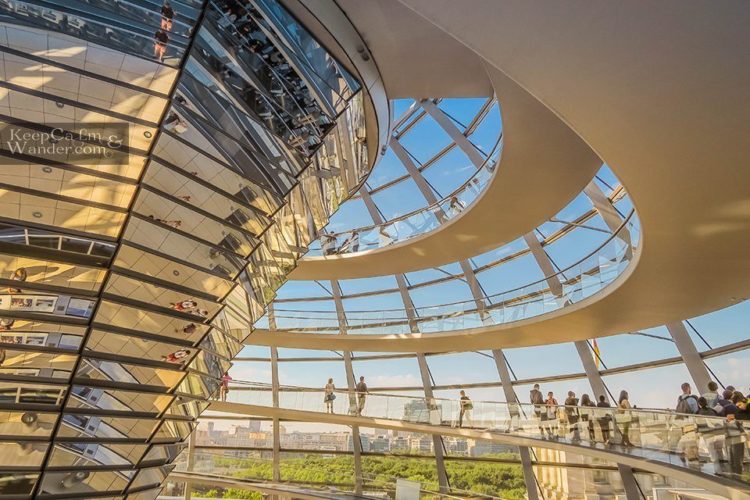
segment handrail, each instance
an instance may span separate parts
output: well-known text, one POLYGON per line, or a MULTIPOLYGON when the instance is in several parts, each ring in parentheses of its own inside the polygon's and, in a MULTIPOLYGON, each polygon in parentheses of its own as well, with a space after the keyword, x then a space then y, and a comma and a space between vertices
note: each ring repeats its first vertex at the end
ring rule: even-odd
MULTIPOLYGON (((354 330, 375 327, 396 327, 414 322, 419 323, 442 319, 454 321, 467 318, 467 314, 477 313, 490 315, 494 324, 501 324, 557 310, 579 301, 602 289, 621 275, 625 265, 632 261, 639 244, 639 233, 638 220, 633 209, 618 228, 600 245, 580 260, 553 274, 531 283, 502 292, 469 300, 412 308, 345 311, 347 329, 354 330), (558 281, 561 289, 554 293, 549 284, 558 281), (612 255, 604 255, 611 248, 612 255), (618 238, 623 244, 613 243, 618 238), (601 271, 603 266, 613 268, 601 271)), ((339 316, 333 311, 282 309, 274 308, 274 314, 277 324, 276 331, 325 331, 338 329, 339 316), (301 325, 285 326, 284 319, 300 321, 301 325), (325 322, 323 326, 315 325, 315 321, 325 322)), ((454 326, 449 329, 457 330, 463 328, 454 326)))
POLYGON ((307 415, 319 414, 320 422, 350 424, 361 418, 363 427, 383 426, 405 429, 414 424, 413 432, 431 432, 423 429, 451 429, 448 434, 466 436, 461 429, 481 432, 485 439, 491 439, 491 435, 507 436, 510 443, 526 440, 547 441, 554 447, 590 448, 652 463, 661 463, 689 471, 686 476, 700 475, 726 487, 748 490, 750 475, 744 460, 748 439, 747 432, 741 421, 715 416, 688 414, 662 410, 654 411, 628 408, 509 403, 373 394, 355 391, 333 391, 343 397, 328 399, 324 388, 314 392, 305 391, 293 394, 283 391, 279 392, 278 404, 271 405, 259 391, 229 391, 227 404, 217 403, 216 410, 236 413, 234 406, 248 405, 254 414, 268 416, 271 410, 291 420, 312 418, 307 415))
MULTIPOLYGON (((359 235, 365 232, 379 229, 378 235, 384 235, 384 228, 403 222, 412 217, 428 213, 433 214, 437 213, 436 217, 439 223, 444 223, 455 218, 466 210, 479 198, 488 182, 496 173, 502 151, 503 139, 503 134, 501 133, 482 164, 464 183, 440 200, 430 205, 399 216, 379 224, 373 224, 334 233, 320 233, 321 240, 325 238, 336 240, 342 235, 349 236, 329 255, 340 255, 344 249, 348 253, 354 253, 370 249, 361 247, 351 252, 348 246, 351 236, 355 234, 359 235), (453 210, 447 210, 443 208, 446 203, 453 204, 454 200, 465 205, 459 209, 453 210), (460 200, 459 197, 465 192, 475 192, 475 197, 470 200, 460 200), (489 175, 483 184, 479 179, 480 175, 489 172, 489 175)), ((386 234, 390 240, 387 245, 402 242, 428 232, 424 231, 411 234, 402 239, 386 234)), ((313 255, 312 252, 318 252, 318 249, 311 249, 307 256, 325 257, 325 250, 321 244, 320 255, 313 255)), ((379 245, 374 248, 381 248, 386 245, 379 245)))
MULTIPOLYGON (((628 224, 635 213, 633 209, 620 225, 601 245, 577 262, 553 274, 536 281, 529 284, 518 287, 494 294, 481 297, 481 298, 442 304, 435 306, 414 307, 414 310, 436 307, 441 307, 469 303, 476 303, 477 300, 487 300, 497 296, 516 291, 547 281, 551 278, 562 275, 566 272, 580 264, 583 261, 595 255, 604 247, 615 238, 619 236, 624 227, 628 224)), ((336 315, 336 311, 325 311, 286 309, 274 308, 274 312, 297 312, 314 313, 318 312, 336 315)), ((407 308, 393 308, 391 309, 381 309, 376 311, 360 310, 347 310, 345 314, 363 312, 361 313, 384 312, 396 311, 398 312, 403 311, 407 308)))
MULTIPOLYGON (((380 392, 367 395, 382 396, 390 398, 399 398, 409 400, 427 400, 436 402, 457 403, 459 399, 455 399, 436 397, 418 397, 399 394, 385 393, 380 392)), ((293 392, 314 393, 319 394, 325 391, 324 387, 319 388, 287 385, 279 385, 279 393, 284 392, 293 392)), ((231 384, 243 385, 255 389, 260 389, 264 391, 273 391, 273 385, 268 383, 239 380, 232 380, 231 384)), ((505 405, 509 407, 535 407, 535 405, 528 403, 510 403, 501 401, 485 400, 471 400, 476 404, 480 404, 505 405)), ((679 415, 696 416, 693 414, 682 414, 672 410, 660 408, 635 408, 629 411, 641 411, 650 413, 658 413, 666 415, 679 415)), ((356 389, 334 389, 333 392, 338 394, 349 395, 357 393, 356 389)), ((580 410, 581 406, 559 405, 554 405, 555 408, 570 409, 576 408, 580 410)), ((723 420, 724 417, 701 416, 700 418, 716 419, 723 420)), ((620 410, 615 407, 608 410, 620 410)))

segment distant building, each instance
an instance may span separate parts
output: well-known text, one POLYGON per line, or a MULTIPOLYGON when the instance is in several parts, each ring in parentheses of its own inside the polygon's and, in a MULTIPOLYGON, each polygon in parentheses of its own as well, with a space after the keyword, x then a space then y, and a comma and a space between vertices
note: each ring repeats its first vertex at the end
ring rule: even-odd
POLYGON ((433 451, 433 440, 431 436, 418 436, 420 435, 409 438, 409 449, 412 453, 423 454, 431 454, 433 451))
POLYGON ((408 452, 410 448, 409 442, 409 438, 402 436, 398 436, 390 440, 390 452, 408 452))
POLYGON ((375 452, 386 452, 390 451, 390 443, 391 441, 387 435, 379 435, 369 439, 370 443, 370 451, 375 452))

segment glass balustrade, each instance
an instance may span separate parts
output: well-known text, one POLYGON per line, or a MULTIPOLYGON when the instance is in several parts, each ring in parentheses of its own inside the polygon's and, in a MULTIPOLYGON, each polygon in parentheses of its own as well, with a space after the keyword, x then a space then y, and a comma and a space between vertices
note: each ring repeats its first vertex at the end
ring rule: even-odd
MULTIPOLYGON (((653 461, 663 462, 739 482, 750 483, 750 463, 746 458, 748 450, 747 432, 743 421, 718 417, 683 414, 665 410, 635 409, 628 410, 606 407, 539 405, 485 401, 466 401, 374 393, 368 394, 337 390, 329 408, 324 399, 326 393, 322 390, 294 387, 281 387, 278 393, 278 408, 303 411, 365 417, 440 427, 474 429, 505 435, 572 445, 588 446, 597 450, 614 451, 653 461)), ((227 401, 269 407, 267 392, 272 390, 268 385, 235 381, 227 395, 227 401)))
MULTIPOLYGON (((594 251, 575 264, 543 279, 524 286, 475 300, 458 302, 426 307, 419 307, 412 310, 398 309, 367 311, 345 311, 347 334, 399 334, 445 332, 509 323, 556 311, 591 297, 616 280, 632 262, 640 243, 640 226, 634 211, 631 211, 618 230, 594 251)), ((277 330, 313 333, 339 334, 339 319, 336 313, 330 311, 298 310, 275 307, 274 314, 277 330)))
POLYGON ((320 246, 311 248, 306 256, 327 256, 347 254, 382 248, 411 239, 435 230, 444 224, 458 217, 478 199, 489 184, 500 161, 502 150, 502 137, 500 137, 483 165, 461 186, 437 203, 391 220, 385 223, 367 226, 337 233, 321 233, 320 238, 320 246))

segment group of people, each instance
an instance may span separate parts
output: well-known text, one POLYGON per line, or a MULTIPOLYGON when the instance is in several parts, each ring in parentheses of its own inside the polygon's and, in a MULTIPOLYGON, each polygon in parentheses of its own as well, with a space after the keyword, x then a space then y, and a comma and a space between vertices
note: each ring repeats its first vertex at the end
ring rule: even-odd
MULTIPOLYGON (((583 394, 579 400, 574 391, 568 391, 566 398, 561 406, 551 390, 545 399, 539 385, 535 384, 530 392, 530 401, 534 408, 535 416, 540 423, 540 429, 543 436, 552 439, 557 439, 561 432, 572 431, 572 440, 576 442, 581 440, 581 430, 586 428, 590 441, 595 441, 596 429, 600 430, 602 442, 609 443, 613 434, 613 420, 611 411, 594 409, 613 408, 608 399, 605 395, 600 395, 595 401, 587 394, 583 394)), ((622 446, 633 446, 630 437, 631 415, 627 412, 635 407, 629 401, 629 393, 623 389, 619 395, 615 409, 619 410, 617 422, 623 425, 619 431, 622 446)))
POLYGON ((349 232, 349 237, 345 239, 343 243, 339 246, 338 245, 337 237, 334 235, 325 233, 321 234, 321 247, 323 254, 327 256, 336 254, 349 252, 353 253, 358 251, 360 246, 360 237, 359 230, 355 229, 349 232))
MULTIPOLYGON (((750 399, 731 385, 720 392, 718 383, 712 381, 707 384, 706 392, 698 396, 693 394, 689 383, 682 384, 675 409, 676 414, 664 421, 665 443, 681 453, 686 462, 699 461, 699 443, 703 443, 708 450, 712 462, 717 468, 724 462, 729 462, 731 473, 741 473, 745 454, 745 433, 741 422, 750 420, 750 399), (687 415, 695 415, 714 418, 691 418, 687 415)), ((621 391, 615 405, 610 404, 606 395, 599 395, 596 402, 584 393, 579 400, 573 391, 569 391, 561 406, 551 390, 545 397, 536 383, 530 393, 530 399, 543 438, 556 439, 563 435, 570 436, 573 442, 581 442, 581 432, 588 432, 589 442, 618 443, 625 447, 633 447, 633 441, 641 434, 630 430, 639 430, 641 415, 630 411, 636 408, 631 402, 627 391, 621 391)), ((659 414, 655 410, 653 418, 659 420, 659 414)))
POLYGON ((699 396, 693 395, 690 383, 683 383, 681 387, 682 393, 678 397, 676 409, 677 413, 685 413, 716 417, 717 416, 724 417, 731 421, 736 420, 750 420, 750 409, 748 409, 748 397, 731 385, 726 387, 720 394, 718 384, 711 380, 707 385, 707 391, 699 396))
POLYGON ((682 442, 681 451, 685 460, 689 462, 699 462, 699 438, 701 438, 709 452, 710 458, 717 472, 728 472, 720 470, 723 463, 729 462, 729 473, 739 475, 743 473, 747 447, 744 423, 750 420, 750 398, 730 385, 720 392, 718 383, 709 381, 705 392, 698 396, 692 394, 692 389, 689 383, 683 383, 681 387, 682 393, 678 396, 675 410, 679 414, 685 414, 701 416, 706 418, 695 417, 691 419, 695 424, 687 434, 689 438, 682 442))
POLYGON ((176 311, 192 314, 198 316, 202 318, 207 318, 209 314, 208 310, 202 309, 198 307, 198 303, 194 300, 190 299, 187 299, 182 301, 174 303, 170 303, 170 308, 176 311))

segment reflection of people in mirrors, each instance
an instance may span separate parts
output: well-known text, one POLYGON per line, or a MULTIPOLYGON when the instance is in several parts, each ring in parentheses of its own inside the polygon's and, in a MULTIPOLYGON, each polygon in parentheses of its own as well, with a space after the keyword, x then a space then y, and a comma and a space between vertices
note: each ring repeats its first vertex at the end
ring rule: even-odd
POLYGON ((170 307, 174 310, 182 312, 193 312, 197 307, 197 302, 193 300, 185 300, 175 303, 170 303, 170 307))
POLYGON ((175 12, 167 0, 162 4, 161 12, 162 16, 161 23, 161 30, 171 31, 174 17, 175 17, 175 12))
POLYGON ((183 119, 175 112, 170 112, 166 119, 164 120, 163 125, 165 130, 171 131, 177 134, 181 134, 187 131, 188 127, 187 122, 183 119))
POLYGON ((185 97, 181 95, 176 95, 174 99, 174 101, 184 108, 186 108, 190 109, 191 107, 189 103, 185 97))
POLYGON ((158 59, 159 61, 163 61, 166 52, 166 48, 169 41, 169 37, 166 32, 162 30, 157 30, 154 35, 154 57, 158 59))
POLYGON ((15 322, 15 319, 11 318, 4 318, 0 319, 0 331, 6 331, 11 330, 15 322))
POLYGON ((197 329, 197 325, 193 323, 191 323, 180 329, 181 330, 175 329, 175 333, 181 332, 186 335, 192 335, 197 329))
MULTIPOLYGON (((11 277, 11 280, 16 281, 25 282, 27 278, 27 270, 22 267, 15 270, 11 277)), ((8 289, 8 293, 22 293, 22 289, 11 287, 8 289)))
POLYGON ((149 215, 148 217, 158 222, 175 228, 179 228, 181 226, 182 222, 181 220, 168 220, 157 218, 153 215, 149 215))
POLYGON ((174 364, 181 364, 185 362, 191 353, 191 350, 180 349, 169 354, 161 357, 163 361, 174 364))

